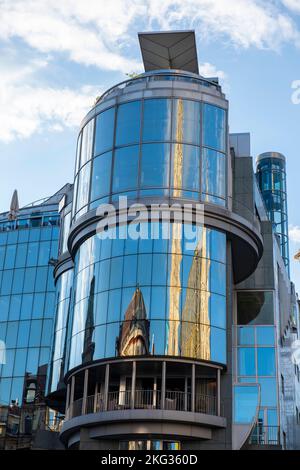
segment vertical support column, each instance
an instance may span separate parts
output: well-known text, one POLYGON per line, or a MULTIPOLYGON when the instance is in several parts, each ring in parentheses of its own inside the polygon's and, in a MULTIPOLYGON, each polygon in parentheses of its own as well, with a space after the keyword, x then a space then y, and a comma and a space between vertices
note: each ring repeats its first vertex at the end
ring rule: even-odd
POLYGON ((188 409, 188 377, 185 377, 185 386, 184 403, 184 411, 187 411, 188 409))
POLYGON ((167 362, 163 361, 162 366, 162 377, 161 394, 161 409, 165 409, 165 401, 166 383, 166 363, 167 362))
POLYGON ((68 419, 68 412, 70 396, 70 384, 68 383, 67 385, 66 400, 65 414, 65 418, 68 419))
POLYGON ((191 411, 194 412, 195 412, 195 364, 192 364, 192 369, 191 386, 191 411))
POLYGON ((158 408, 157 407, 157 378, 155 375, 154 379, 153 388, 153 402, 152 404, 154 409, 158 408))
POLYGON ((221 370, 219 369, 217 369, 217 416, 221 416, 221 370))
POLYGON ((82 409, 81 413, 82 415, 86 414, 87 402, 88 384, 88 380, 89 370, 87 369, 85 369, 84 376, 84 383, 83 392, 82 409))
POLYGON ((95 386, 94 399, 94 403, 93 412, 95 413, 97 412, 98 396, 98 382, 96 382, 95 386))
POLYGON ((104 411, 107 411, 108 407, 108 395, 109 385, 109 381, 110 365, 108 364, 106 364, 105 373, 104 394, 104 411))
POLYGON ((69 419, 72 418, 73 414, 74 396, 75 390, 75 376, 73 375, 71 379, 71 388, 70 399, 69 410, 68 417, 69 419))
POLYGON ((132 373, 131 390, 131 409, 134 409, 135 405, 135 398, 136 380, 136 361, 133 361, 132 366, 132 373))

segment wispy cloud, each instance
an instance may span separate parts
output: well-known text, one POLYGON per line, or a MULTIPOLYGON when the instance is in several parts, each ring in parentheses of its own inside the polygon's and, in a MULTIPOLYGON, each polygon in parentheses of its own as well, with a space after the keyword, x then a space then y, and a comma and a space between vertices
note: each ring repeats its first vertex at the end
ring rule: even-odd
MULTIPOLYGON (((146 30, 195 28, 199 39, 208 41, 217 39, 238 48, 279 49, 284 43, 293 43, 300 46, 300 34, 290 12, 298 10, 299 0, 282 0, 280 9, 280 0, 236 0, 232 2, 225 0, 111 0, 106 2, 99 0, 0 0, 1 21, 0 26, 0 42, 13 49, 15 39, 35 57, 27 64, 19 64, 17 59, 7 67, 0 65, 0 140, 8 142, 16 138, 25 138, 42 129, 50 129, 57 132, 77 124, 100 90, 84 86, 74 89, 68 84, 59 88, 44 80, 43 84, 33 80, 37 71, 47 66, 49 53, 54 60, 70 61, 85 66, 95 66, 102 70, 125 72, 142 70, 141 61, 137 53, 137 28, 146 30)), ((222 79, 226 79, 225 73, 216 66, 207 62, 200 64, 200 73, 206 76, 217 76, 222 79)))
POLYGON ((289 228, 289 237, 291 241, 296 243, 300 243, 300 228, 299 226, 295 226, 291 225, 289 228))
POLYGON ((92 87, 84 86, 77 90, 74 90, 67 87, 61 88, 56 88, 48 86, 38 86, 32 83, 35 73, 40 69, 47 65, 47 61, 32 61, 26 65, 18 68, 13 66, 0 68, 0 140, 7 143, 17 138, 28 138, 34 133, 42 130, 61 131, 67 127, 72 127, 77 126, 84 115, 91 106, 96 96, 100 92, 99 87, 92 87))
POLYGON ((300 1, 298 0, 282 0, 282 4, 287 8, 293 12, 296 13, 300 13, 300 1))

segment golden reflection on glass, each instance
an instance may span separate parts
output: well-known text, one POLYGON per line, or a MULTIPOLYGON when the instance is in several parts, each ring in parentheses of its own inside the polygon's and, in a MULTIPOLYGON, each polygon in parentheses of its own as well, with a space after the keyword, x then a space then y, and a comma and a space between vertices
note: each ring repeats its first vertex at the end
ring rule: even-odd
POLYGON ((180 314, 181 284, 182 249, 181 242, 181 237, 182 225, 178 223, 174 223, 172 226, 172 243, 170 256, 169 289, 169 308, 168 317, 169 321, 168 326, 168 335, 166 339, 166 355, 178 355, 180 342, 180 314))
POLYGON ((126 311, 124 320, 121 324, 119 337, 117 339, 116 349, 119 356, 136 356, 149 354, 149 343, 150 345, 149 335, 150 327, 142 292, 139 287, 137 287, 130 302, 126 311))
POLYGON ((210 294, 209 290, 210 260, 205 258, 208 256, 207 237, 206 231, 204 228, 202 240, 199 241, 194 253, 191 269, 189 273, 185 300, 182 312, 182 341, 181 350, 183 356, 210 360, 210 331, 209 304, 210 294))
MULTIPOLYGON (((173 191, 173 197, 181 197, 181 193, 183 174, 183 145, 178 143, 174 145, 173 161, 173 165, 171 166, 173 173, 171 180, 174 188, 173 191)), ((176 131, 176 142, 183 142, 183 112, 184 114, 183 105, 183 100, 179 99, 178 102, 176 124, 177 122, 176 131)))

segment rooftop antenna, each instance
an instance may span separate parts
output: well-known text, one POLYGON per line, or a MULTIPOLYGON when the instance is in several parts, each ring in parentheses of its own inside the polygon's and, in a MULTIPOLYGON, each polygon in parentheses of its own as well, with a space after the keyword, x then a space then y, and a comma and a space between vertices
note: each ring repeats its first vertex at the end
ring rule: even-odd
POLYGON ((11 201, 10 208, 8 216, 9 221, 10 220, 16 220, 18 215, 19 207, 18 195, 17 190, 14 190, 14 192, 11 201))

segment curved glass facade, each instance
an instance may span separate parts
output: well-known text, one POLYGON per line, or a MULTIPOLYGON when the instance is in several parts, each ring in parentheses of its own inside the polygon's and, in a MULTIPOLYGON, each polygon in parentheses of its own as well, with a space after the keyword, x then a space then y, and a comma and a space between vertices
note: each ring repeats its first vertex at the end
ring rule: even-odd
POLYGON ((197 227, 187 224, 167 224, 170 235, 168 240, 164 235, 165 224, 157 223, 140 223, 140 232, 144 235, 138 240, 127 237, 127 226, 121 226, 114 230, 95 235, 83 242, 75 256, 75 266, 72 317, 69 330, 67 347, 69 359, 67 370, 86 362, 104 358, 143 355, 165 355, 198 359, 226 363, 226 236, 222 232, 204 227, 197 227), (194 242, 190 244, 192 230, 194 242), (109 232, 115 230, 114 234, 109 232))
MULTIPOLYGON (((32 377, 37 383, 40 388, 39 393, 44 393, 46 375, 51 343, 51 335, 54 312, 55 296, 55 289, 53 277, 53 267, 49 265, 49 259, 57 258, 59 231, 57 215, 53 219, 46 213, 38 215, 34 213, 26 227, 15 222, 15 230, 0 233, 0 343, 5 349, 3 364, 0 364, 0 404, 8 404, 13 400, 17 400, 20 405, 24 396, 25 401, 25 381, 32 377)), ((20 213, 19 221, 23 220, 20 213)))
POLYGON ((272 153, 266 153, 258 157, 257 170, 257 180, 265 203, 269 218, 273 223, 274 228, 280 239, 281 254, 289 273, 289 251, 288 228, 287 198, 286 177, 285 160, 283 156, 280 158, 276 157, 272 157, 272 153))
POLYGON ((178 98, 148 98, 123 103, 103 111, 85 125, 80 134, 78 141, 73 207, 73 217, 77 218, 91 209, 97 207, 100 202, 110 202, 122 194, 134 199, 150 196, 195 199, 226 206, 226 165, 227 125, 226 110, 208 103, 178 98))
POLYGON ((70 301, 73 283, 73 270, 72 269, 63 273, 59 278, 56 285, 56 311, 54 332, 52 341, 51 366, 50 372, 48 376, 48 393, 54 392, 61 387, 59 386, 63 383, 64 373, 64 366, 66 342, 66 337, 70 308, 70 301))

